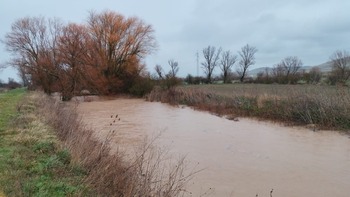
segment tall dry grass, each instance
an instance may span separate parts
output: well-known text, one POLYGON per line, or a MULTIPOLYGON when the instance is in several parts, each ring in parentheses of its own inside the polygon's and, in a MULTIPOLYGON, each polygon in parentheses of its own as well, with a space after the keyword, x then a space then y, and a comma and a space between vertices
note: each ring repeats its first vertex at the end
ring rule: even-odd
POLYGON ((309 125, 311 124, 320 129, 333 129, 349 131, 350 127, 350 89, 346 87, 312 86, 270 85, 248 85, 243 84, 239 85, 219 85, 179 87, 168 90, 155 89, 145 98, 150 101, 159 101, 174 104, 182 104, 192 106, 198 109, 210 111, 219 115, 254 117, 264 119, 300 125, 309 125))
POLYGON ((76 111, 77 106, 73 103, 64 103, 48 97, 42 93, 37 93, 36 103, 40 109, 40 112, 48 123, 53 126, 59 138, 69 150, 74 161, 82 166, 87 171, 87 177, 84 181, 100 196, 121 196, 125 197, 138 196, 162 196, 167 197, 178 196, 182 196, 186 194, 185 185, 192 177, 196 172, 187 170, 184 156, 176 160, 169 159, 169 155, 162 149, 154 145, 154 139, 145 140, 140 146, 133 157, 125 157, 123 153, 119 152, 112 154, 110 141, 115 131, 112 128, 105 140, 99 140, 94 136, 94 132, 83 125, 81 120, 76 111))

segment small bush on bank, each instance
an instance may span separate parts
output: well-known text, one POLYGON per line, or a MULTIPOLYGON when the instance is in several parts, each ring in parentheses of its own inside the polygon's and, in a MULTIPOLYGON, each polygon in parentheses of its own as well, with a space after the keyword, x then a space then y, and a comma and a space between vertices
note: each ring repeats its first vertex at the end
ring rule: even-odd
POLYGON ((129 90, 129 93, 133 95, 138 97, 142 97, 147 94, 151 92, 154 86, 154 81, 151 80, 153 79, 147 78, 141 78, 135 82, 129 90))

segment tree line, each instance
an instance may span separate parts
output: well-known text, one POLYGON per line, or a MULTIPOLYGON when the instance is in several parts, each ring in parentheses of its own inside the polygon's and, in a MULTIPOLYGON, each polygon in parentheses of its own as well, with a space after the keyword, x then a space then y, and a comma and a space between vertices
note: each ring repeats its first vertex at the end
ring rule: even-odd
POLYGON ((82 90, 88 90, 94 93, 101 94, 112 94, 132 91, 148 84, 144 82, 148 77, 142 59, 147 55, 153 52, 156 47, 153 28, 138 18, 134 17, 127 18, 113 11, 105 11, 100 13, 90 12, 87 18, 87 22, 83 24, 73 23, 64 24, 60 19, 47 19, 43 17, 28 17, 20 19, 14 22, 9 33, 5 35, 4 42, 8 51, 12 53, 12 57, 10 64, 18 70, 24 85, 34 89, 40 88, 50 95, 53 92, 61 92, 64 100, 69 100, 73 95, 78 94, 82 90))
POLYGON ((303 63, 298 57, 294 56, 290 56, 285 58, 279 63, 273 66, 271 70, 267 69, 258 73, 256 78, 253 82, 260 83, 268 83, 291 84, 295 84, 300 82, 312 84, 316 84, 320 83, 323 78, 323 83, 331 85, 339 84, 346 85, 350 78, 350 54, 345 50, 336 50, 329 58, 329 62, 327 62, 331 68, 331 72, 322 72, 320 68, 316 66, 312 68, 307 72, 303 69, 303 63))
MULTIPOLYGON (((5 45, 7 50, 13 55, 9 63, 17 69, 24 85, 32 89, 41 89, 50 94, 54 92, 61 92, 64 100, 69 100, 75 95, 80 94, 82 90, 87 90, 92 93, 101 94, 132 93, 138 95, 142 95, 152 90, 155 81, 161 81, 164 86, 169 88, 182 82, 177 76, 179 69, 179 63, 171 58, 168 62, 171 70, 166 73, 160 65, 155 66, 155 76, 151 76, 143 63, 143 59, 154 51, 157 45, 154 36, 154 31, 152 27, 144 23, 141 19, 134 17, 129 18, 112 11, 105 11, 100 13, 90 12, 85 23, 63 23, 59 18, 47 19, 43 17, 30 17, 22 18, 14 22, 9 33, 7 33, 2 41, 5 45)), ((233 78, 242 82, 249 81, 248 69, 255 64, 256 47, 245 44, 236 55, 229 50, 225 51, 210 45, 202 50, 204 60, 200 63, 206 77, 188 75, 185 80, 188 83, 212 83, 214 70, 219 67, 221 71, 221 78, 224 83, 230 83, 233 78)), ((259 72, 254 81, 260 83, 297 83, 301 78, 314 83, 319 81, 322 76, 320 70, 316 68, 307 73, 299 72, 303 65, 302 61, 296 56, 288 56, 272 67, 272 71, 259 72)), ((348 52, 338 50, 330 58, 332 65, 332 71, 328 77, 331 84, 340 83, 346 83, 350 77, 350 56, 348 52)))
MULTIPOLYGON (((242 47, 240 51, 238 51, 238 56, 234 54, 229 50, 223 52, 221 47, 217 49, 213 46, 209 46, 203 49, 203 54, 204 60, 201 64, 204 72, 206 76, 206 83, 212 83, 213 73, 215 68, 219 67, 221 71, 221 76, 223 83, 230 83, 233 77, 237 78, 240 82, 244 82, 248 75, 248 70, 251 66, 255 64, 255 55, 258 50, 253 46, 247 44, 242 47), (232 70, 237 62, 237 67, 235 72, 232 70)), ((296 75, 298 71, 303 65, 302 61, 295 56, 291 56, 284 58, 281 62, 274 66, 273 71, 275 78, 281 79, 279 82, 282 82, 282 80, 290 82, 294 80, 296 75)))
POLYGON ((350 55, 348 51, 344 50, 337 50, 330 56, 331 72, 326 74, 321 72, 320 68, 316 67, 311 68, 311 70, 307 72, 303 69, 303 61, 296 56, 288 56, 284 58, 278 63, 274 65, 270 68, 266 68, 265 71, 260 71, 254 79, 248 75, 248 69, 250 66, 255 64, 255 55, 257 51, 256 47, 247 44, 238 51, 238 55, 233 54, 230 50, 223 51, 221 47, 217 49, 215 46, 208 46, 202 50, 204 60, 201 64, 206 78, 198 77, 200 76, 195 77, 189 74, 185 79, 185 82, 190 84, 211 83, 213 82, 213 73, 216 68, 219 67, 221 71, 220 77, 215 77, 225 83, 229 83, 233 80, 238 80, 241 82, 268 83, 291 84, 295 84, 302 80, 307 83, 319 83, 322 77, 326 77, 327 83, 333 85, 338 83, 345 84, 350 78, 350 55), (236 70, 233 69, 236 64, 236 70))
MULTIPOLYGON (((213 73, 216 67, 220 67, 222 74, 224 83, 230 83, 229 77, 232 73, 232 69, 237 61, 237 55, 235 55, 229 50, 223 52, 221 47, 217 49, 216 47, 210 45, 202 50, 204 60, 201 64, 203 71, 205 75, 205 80, 198 76, 196 78, 198 79, 189 79, 188 81, 195 83, 213 83, 213 73)), ((240 49, 242 50, 238 52, 240 59, 238 62, 238 66, 237 72, 240 76, 240 80, 242 83, 247 75, 247 71, 250 66, 255 64, 255 54, 258 50, 256 48, 247 44, 240 49)), ((169 60, 168 62, 171 69, 166 75, 161 65, 156 65, 154 69, 156 73, 155 79, 158 80, 169 82, 170 85, 176 85, 176 74, 179 69, 178 62, 173 60, 169 60)), ((190 74, 187 78, 193 78, 190 74)))
MULTIPOLYGON (((207 83, 212 83, 212 77, 214 69, 219 66, 222 72, 223 80, 224 84, 229 82, 229 76, 232 71, 232 67, 234 66, 237 61, 237 55, 232 54, 231 50, 223 51, 222 53, 222 48, 217 49, 213 46, 209 46, 204 48, 202 52, 204 57, 204 60, 201 64, 204 72, 206 76, 207 83)), ((247 74, 247 71, 250 66, 255 64, 255 54, 258 50, 256 48, 248 44, 243 46, 239 52, 240 59, 238 62, 238 67, 237 72, 239 76, 240 81, 243 82, 247 74)))

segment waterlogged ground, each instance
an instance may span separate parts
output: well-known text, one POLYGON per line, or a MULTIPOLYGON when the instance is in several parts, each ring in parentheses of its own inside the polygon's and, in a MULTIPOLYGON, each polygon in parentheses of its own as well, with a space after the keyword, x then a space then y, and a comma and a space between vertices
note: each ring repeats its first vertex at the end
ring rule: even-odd
POLYGON ((78 108, 86 124, 94 129, 102 141, 110 130, 116 130, 114 140, 120 143, 114 145, 114 149, 125 148, 129 149, 134 146, 146 136, 153 136, 161 133, 157 141, 157 145, 169 147, 173 154, 187 155, 189 165, 203 170, 192 179, 187 188, 189 196, 244 196, 268 196, 273 188, 273 195, 286 197, 305 196, 330 197, 328 196, 348 197, 350 193, 350 137, 329 131, 322 131, 314 132, 308 129, 285 127, 275 124, 246 119, 240 119, 236 122, 215 116, 205 112, 196 111, 186 107, 174 107, 164 104, 147 102, 137 99, 118 99, 112 100, 85 102, 81 103, 78 108))

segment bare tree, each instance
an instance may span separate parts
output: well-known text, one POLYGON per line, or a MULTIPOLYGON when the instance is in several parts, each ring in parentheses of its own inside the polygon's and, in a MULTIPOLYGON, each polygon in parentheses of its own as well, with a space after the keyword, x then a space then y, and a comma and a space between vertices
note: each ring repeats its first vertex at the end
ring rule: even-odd
POLYGON ((254 47, 250 46, 248 44, 241 48, 241 51, 238 52, 241 58, 239 62, 239 67, 237 71, 240 77, 240 81, 243 82, 248 70, 249 66, 254 65, 255 63, 255 58, 254 56, 257 51, 258 50, 254 47))
POLYGON ((347 81, 350 77, 350 56, 349 52, 345 50, 341 51, 342 50, 338 50, 332 54, 330 58, 332 65, 332 71, 333 75, 339 79, 343 82, 347 81))
POLYGON ((301 60, 298 57, 294 56, 290 56, 283 59, 283 60, 272 68, 272 73, 274 80, 278 83, 285 83, 283 84, 290 83, 296 83, 298 79, 299 75, 300 76, 298 72, 302 66, 303 64, 301 60))
POLYGON ((272 69, 272 75, 273 81, 279 83, 283 83, 284 73, 284 67, 279 63, 275 65, 274 65, 272 69))
POLYGON ((228 51, 230 50, 223 52, 221 56, 220 68, 221 68, 223 75, 223 79, 224 83, 228 83, 228 76, 231 71, 231 69, 235 63, 237 59, 237 56, 230 53, 232 52, 228 51))
POLYGON ((170 64, 171 70, 169 72, 170 77, 175 78, 177 74, 177 73, 179 70, 178 62, 177 62, 172 59, 168 61, 169 66, 170 64))
POLYGON ((13 57, 11 64, 19 70, 31 76, 31 83, 35 86, 41 86, 45 92, 50 94, 53 89, 53 85, 57 80, 59 78, 57 65, 58 61, 55 55, 56 39, 61 31, 61 23, 57 20, 49 20, 49 21, 42 17, 28 17, 17 20, 12 26, 10 33, 6 34, 4 42, 8 51, 12 53, 13 57))
POLYGON ((285 73, 286 78, 289 79, 291 77, 295 76, 298 71, 302 66, 303 64, 301 60, 298 57, 294 56, 290 56, 285 58, 281 61, 281 65, 283 66, 285 73))
POLYGON ((164 78, 163 73, 164 73, 163 68, 159 65, 157 64, 154 69, 155 69, 156 72, 159 78, 159 79, 163 79, 164 78))
POLYGON ((201 63, 205 74, 206 74, 207 82, 207 83, 211 83, 212 81, 212 74, 216 66, 218 65, 219 57, 220 54, 222 49, 220 47, 217 51, 216 48, 212 46, 209 46, 203 49, 203 55, 205 59, 205 61, 201 63))
POLYGON ((65 79, 60 83, 61 85, 62 98, 69 100, 76 92, 80 91, 88 86, 87 83, 91 84, 92 82, 88 76, 89 72, 88 64, 86 63, 88 51, 87 47, 89 39, 87 28, 85 26, 76 24, 75 23, 71 23, 63 28, 63 33, 59 38, 57 43, 58 53, 61 63, 60 67, 62 71, 61 77, 65 79))

